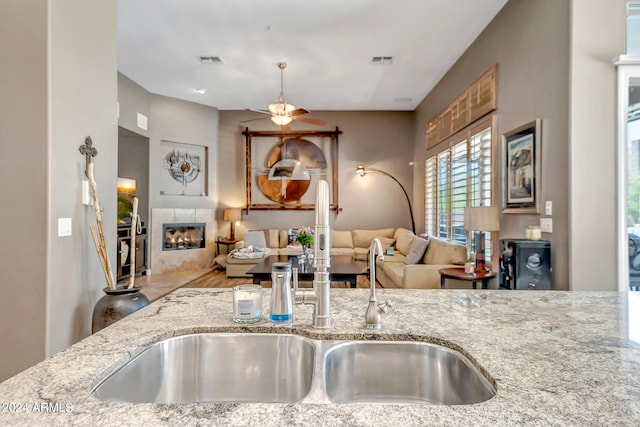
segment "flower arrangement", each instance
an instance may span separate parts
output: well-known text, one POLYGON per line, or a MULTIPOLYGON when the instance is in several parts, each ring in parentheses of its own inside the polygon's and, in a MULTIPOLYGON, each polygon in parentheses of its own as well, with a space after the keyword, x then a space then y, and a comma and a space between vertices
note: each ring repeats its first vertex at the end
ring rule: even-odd
POLYGON ((314 244, 314 230, 309 227, 302 226, 302 227, 298 229, 294 235, 294 240, 300 243, 304 247, 308 247, 314 244))

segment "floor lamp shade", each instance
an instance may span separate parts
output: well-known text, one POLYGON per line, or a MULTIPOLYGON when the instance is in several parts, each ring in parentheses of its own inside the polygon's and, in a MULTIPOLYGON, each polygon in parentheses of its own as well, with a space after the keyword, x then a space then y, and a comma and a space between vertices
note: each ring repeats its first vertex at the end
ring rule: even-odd
POLYGON ((230 240, 235 240, 235 222, 241 219, 241 209, 237 208, 229 208, 224 210, 223 219, 230 222, 230 240))
POLYGON ((470 232, 479 231, 481 232, 476 253, 476 270, 486 270, 485 255, 485 243, 484 232, 490 232, 499 231, 499 214, 497 206, 481 206, 479 207, 468 207, 464 209, 464 226, 465 230, 470 232))

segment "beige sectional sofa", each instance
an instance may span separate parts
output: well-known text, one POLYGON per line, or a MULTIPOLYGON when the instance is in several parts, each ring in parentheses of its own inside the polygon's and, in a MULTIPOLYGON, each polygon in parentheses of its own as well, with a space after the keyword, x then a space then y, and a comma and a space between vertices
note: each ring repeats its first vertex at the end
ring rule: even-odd
MULTIPOLYGON (((414 235, 410 230, 402 228, 385 228, 372 230, 332 230, 331 255, 352 255, 357 260, 367 261, 372 238, 379 237, 385 250, 389 245, 394 247, 394 255, 385 255, 385 260, 377 262, 376 276, 382 286, 392 288, 440 288, 439 268, 463 266, 467 258, 467 250, 465 246, 447 242, 433 238, 426 240, 414 235)), ((264 231, 266 244, 269 249, 267 254, 298 255, 302 249, 288 247, 288 230, 269 229, 264 231)), ((261 261, 261 259, 237 259, 227 257, 227 277, 251 277, 246 273, 251 267, 261 261)), ((235 244, 238 249, 244 247, 244 240, 235 244)))
POLYGON ((382 287, 392 287, 418 289, 440 289, 440 276, 438 271, 443 268, 463 266, 467 258, 467 248, 462 245, 433 238, 426 239, 427 249, 416 263, 407 259, 411 251, 412 243, 415 239, 422 239, 414 235, 410 230, 399 228, 394 234, 394 255, 390 256, 386 255, 383 260, 377 261, 376 276, 382 287))

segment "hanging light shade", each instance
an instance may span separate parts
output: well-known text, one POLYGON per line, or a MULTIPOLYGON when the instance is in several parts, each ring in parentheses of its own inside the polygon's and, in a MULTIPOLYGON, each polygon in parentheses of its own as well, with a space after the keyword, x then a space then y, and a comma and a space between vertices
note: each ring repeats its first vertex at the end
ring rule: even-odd
MULTIPOLYGON (((271 118, 272 122, 276 124, 277 125, 283 126, 287 125, 293 121, 291 120, 293 120, 291 116, 283 115, 272 115, 271 118)), ((271 109, 271 105, 273 105, 272 103, 269 107, 269 109, 271 109)))
POLYGON ((287 64, 282 62, 277 64, 281 71, 281 90, 277 100, 273 103, 268 105, 268 109, 272 115, 271 120, 276 124, 282 126, 287 125, 292 122, 291 112, 297 109, 293 104, 288 103, 284 95, 283 84, 283 71, 287 64))

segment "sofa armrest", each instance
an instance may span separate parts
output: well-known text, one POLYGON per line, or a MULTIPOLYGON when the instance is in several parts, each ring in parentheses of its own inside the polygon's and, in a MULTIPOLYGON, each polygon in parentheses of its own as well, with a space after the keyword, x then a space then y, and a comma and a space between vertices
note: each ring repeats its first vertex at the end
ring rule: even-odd
POLYGON ((403 288, 410 289, 440 289, 440 277, 439 270, 447 266, 441 265, 414 264, 412 265, 406 265, 404 269, 403 284, 403 288))

